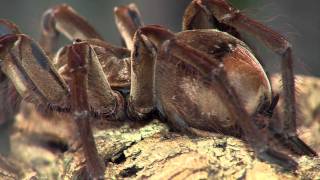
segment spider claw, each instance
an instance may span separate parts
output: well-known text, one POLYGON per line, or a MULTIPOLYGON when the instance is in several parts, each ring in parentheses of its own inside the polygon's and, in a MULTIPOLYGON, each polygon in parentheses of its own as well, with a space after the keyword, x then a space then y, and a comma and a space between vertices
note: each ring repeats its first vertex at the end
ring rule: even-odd
POLYGON ((280 166, 286 170, 294 171, 297 170, 298 166, 298 163, 294 160, 285 154, 279 152, 269 148, 266 149, 258 154, 258 158, 263 161, 267 161, 280 166))
POLYGON ((294 136, 289 136, 286 140, 285 144, 295 153, 299 155, 306 155, 311 157, 318 156, 317 152, 316 152, 304 142, 297 136, 296 135, 294 136))
POLYGON ((302 140, 296 135, 291 135, 280 133, 274 133, 274 139, 276 139, 282 146, 288 150, 297 155, 304 155, 312 157, 318 156, 317 152, 315 151, 310 147, 302 140))

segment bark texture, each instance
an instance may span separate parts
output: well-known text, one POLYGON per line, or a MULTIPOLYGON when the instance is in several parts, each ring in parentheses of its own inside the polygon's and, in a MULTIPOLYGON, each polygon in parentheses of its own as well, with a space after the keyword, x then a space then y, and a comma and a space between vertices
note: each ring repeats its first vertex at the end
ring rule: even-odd
MULTIPOLYGON (((95 130, 95 138, 99 154, 106 161, 107 167, 105 173, 105 179, 249 179, 320 179, 320 158, 292 157, 299 162, 299 169, 294 172, 286 171, 279 167, 257 159, 249 146, 241 140, 233 137, 216 134, 205 138, 189 137, 179 133, 170 132, 167 125, 157 120, 144 124, 138 124, 134 122, 128 122, 119 127, 111 127, 106 130, 95 130)), ((72 131, 65 130, 71 126, 63 120, 46 120, 32 112, 27 120, 18 117, 15 126, 15 131, 11 134, 12 148, 12 155, 7 158, 0 158, 0 179, 84 179, 85 175, 84 159, 79 151, 72 150, 62 153, 64 144, 72 138, 72 131)), ((298 97, 300 116, 299 123, 299 135, 319 153, 320 147, 320 79, 309 77, 300 76, 296 79, 298 86, 298 97)), ((273 77, 273 88, 279 92, 279 77, 273 77)), ((281 118, 281 101, 277 110, 281 118)))

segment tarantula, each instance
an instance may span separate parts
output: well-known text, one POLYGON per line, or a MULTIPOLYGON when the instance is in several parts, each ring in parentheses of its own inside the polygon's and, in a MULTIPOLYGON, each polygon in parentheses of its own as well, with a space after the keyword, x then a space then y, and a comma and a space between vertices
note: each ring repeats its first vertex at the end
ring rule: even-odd
MULTIPOLYGON (((39 45, 27 35, 21 33, 15 25, 6 20, 0 22, 0 36, 1 82, 5 88, 2 92, 12 92, 13 87, 24 101, 36 104, 39 111, 51 111, 69 114, 77 125, 85 156, 89 174, 96 179, 103 178, 104 166, 97 153, 88 119, 100 119, 100 122, 117 121, 128 119, 145 119, 156 117, 165 120, 175 129, 188 134, 204 136, 210 132, 219 132, 245 138, 255 151, 259 158, 273 162, 287 168, 296 168, 297 163, 286 155, 274 150, 269 146, 268 138, 273 137, 294 154, 316 156, 317 154, 296 135, 296 110, 294 76, 292 66, 293 61, 290 43, 278 33, 245 15, 224 0, 193 0, 187 8, 183 18, 183 31, 175 33, 159 25, 143 25, 138 9, 132 4, 115 8, 116 23, 127 48, 116 47, 105 42, 88 22, 67 5, 59 5, 50 9, 44 13, 42 23, 42 36, 39 45), (272 94, 270 82, 263 68, 238 31, 238 29, 254 36, 283 58, 281 64, 285 106, 283 128, 278 128, 271 121, 271 116, 280 96, 272 94), (52 61, 50 61, 60 33, 75 42, 59 50, 52 61)), ((11 107, 3 102, 13 102, 2 95, 1 104, 2 114, 0 121, 12 118, 15 112, 9 111, 11 107)))

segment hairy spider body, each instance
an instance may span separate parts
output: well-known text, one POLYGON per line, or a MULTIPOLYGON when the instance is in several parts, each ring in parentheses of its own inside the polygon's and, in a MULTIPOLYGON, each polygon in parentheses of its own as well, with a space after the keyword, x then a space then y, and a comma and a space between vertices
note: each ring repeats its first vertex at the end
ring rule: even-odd
MULTIPOLYGON (((173 33, 164 27, 153 25, 144 26, 141 20, 139 11, 133 4, 115 8, 116 22, 127 48, 116 47, 106 43, 92 27, 68 5, 57 6, 46 11, 43 17, 41 46, 27 36, 20 33, 14 24, 4 20, 0 22, 0 49, 1 69, 4 74, 0 74, 1 79, 9 78, 24 101, 36 104, 38 108, 68 114, 77 126, 87 164, 87 169, 91 176, 97 179, 102 178, 104 171, 104 166, 97 153, 89 123, 98 119, 102 122, 120 122, 127 119, 143 119, 155 116, 169 122, 173 128, 188 134, 204 136, 213 131, 240 136, 246 139, 252 146, 259 158, 276 163, 286 168, 295 169, 298 164, 285 154, 273 150, 268 143, 269 138, 277 139, 287 149, 296 154, 313 156, 318 155, 296 136, 295 103, 291 50, 290 45, 282 36, 261 24, 247 17, 234 8, 224 0, 193 0, 186 10, 183 22, 183 32, 173 33), (270 122, 273 110, 277 104, 278 96, 273 95, 268 77, 250 49, 241 38, 238 28, 254 35, 282 57, 282 75, 284 83, 285 109, 284 127, 277 131, 270 122), (55 56, 52 53, 60 33, 73 40, 74 44, 63 47, 55 56), (48 57, 53 57, 53 61, 48 57)), ((0 108, 5 110, 12 108, 1 105, 0 108)), ((1 81, 6 84, 10 81, 1 81)))
MULTIPOLYGON (((168 116, 168 119, 177 126, 190 126, 199 129, 210 131, 215 131, 228 133, 232 127, 235 131, 237 124, 235 119, 231 118, 230 113, 219 95, 219 91, 215 89, 215 84, 198 69, 180 60, 185 57, 180 55, 168 57, 159 56, 156 66, 156 85, 159 96, 160 106, 164 108, 157 109, 163 109, 162 113, 168 116)), ((177 41, 184 43, 208 55, 211 61, 215 61, 225 69, 227 77, 231 84, 235 89, 248 113, 252 115, 261 111, 265 104, 270 105, 271 101, 271 87, 268 79, 263 69, 246 45, 242 42, 226 33, 215 30, 198 30, 196 31, 186 31, 176 34, 177 41), (206 41, 209 39, 215 39, 211 41, 206 41)), ((212 62, 203 62, 209 65, 212 62)))

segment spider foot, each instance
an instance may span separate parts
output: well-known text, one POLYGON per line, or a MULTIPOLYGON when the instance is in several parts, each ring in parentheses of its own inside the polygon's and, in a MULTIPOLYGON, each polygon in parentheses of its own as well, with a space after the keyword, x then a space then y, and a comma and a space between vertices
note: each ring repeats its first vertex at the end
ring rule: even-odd
POLYGON ((267 161, 280 166, 285 170, 291 170, 293 171, 297 169, 298 165, 298 164, 296 161, 289 157, 287 155, 269 148, 264 149, 266 150, 261 151, 258 154, 258 158, 263 161, 267 161))
POLYGON ((278 133, 279 138, 278 138, 282 143, 283 141, 284 146, 291 150, 294 153, 298 155, 306 155, 311 157, 318 156, 317 152, 316 152, 304 142, 296 135, 291 136, 287 135, 279 135, 278 133))
POLYGON ((273 134, 273 139, 277 141, 282 147, 290 151, 291 153, 302 156, 303 155, 309 156, 311 157, 318 156, 317 152, 314 150, 302 140, 301 140, 295 132, 285 132, 284 130, 280 131, 275 129, 277 128, 269 127, 270 132, 273 134))

